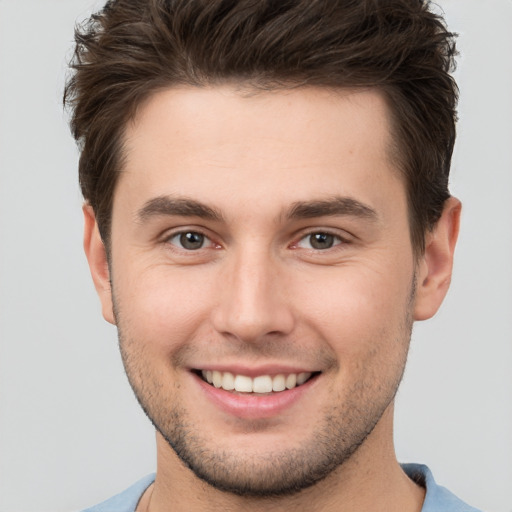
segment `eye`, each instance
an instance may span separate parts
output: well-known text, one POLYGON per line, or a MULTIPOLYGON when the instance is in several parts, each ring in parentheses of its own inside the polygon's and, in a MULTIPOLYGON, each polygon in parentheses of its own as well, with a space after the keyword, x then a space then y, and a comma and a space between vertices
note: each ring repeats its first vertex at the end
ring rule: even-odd
POLYGON ((326 250, 331 248, 342 243, 342 239, 338 236, 327 232, 314 232, 316 233, 311 233, 304 237, 298 242, 297 246, 303 248, 307 249, 322 250, 326 250))
POLYGON ((201 249, 206 247, 210 247, 214 245, 206 236, 201 233, 193 231, 188 231, 184 232, 181 232, 174 235, 168 239, 168 243, 188 251, 193 251, 201 249))

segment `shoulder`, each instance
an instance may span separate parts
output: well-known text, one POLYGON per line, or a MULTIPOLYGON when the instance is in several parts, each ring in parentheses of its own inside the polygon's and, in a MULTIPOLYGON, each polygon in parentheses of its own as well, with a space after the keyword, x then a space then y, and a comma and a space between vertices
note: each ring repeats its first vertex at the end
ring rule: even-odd
POLYGON ((432 474, 427 466, 419 464, 402 464, 402 467, 405 472, 412 480, 426 488, 426 494, 424 503, 421 512, 482 512, 477 509, 470 506, 465 503, 445 488, 436 483, 432 474))
POLYGON ((134 512, 141 497, 144 492, 155 480, 155 474, 152 474, 145 477, 134 484, 124 491, 101 503, 92 507, 82 511, 83 512, 134 512))

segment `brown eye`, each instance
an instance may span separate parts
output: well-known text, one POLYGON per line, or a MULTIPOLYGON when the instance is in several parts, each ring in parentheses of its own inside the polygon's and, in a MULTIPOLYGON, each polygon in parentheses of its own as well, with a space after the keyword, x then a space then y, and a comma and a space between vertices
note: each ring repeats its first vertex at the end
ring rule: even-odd
POLYGON ((324 250, 330 249, 333 247, 343 242, 338 236, 327 232, 316 232, 308 235, 301 239, 297 246, 305 249, 324 250))
POLYGON ((173 236, 169 241, 172 244, 187 250, 192 250, 190 251, 201 249, 205 244, 206 237, 203 234, 196 232, 189 231, 191 232, 185 232, 179 233, 173 236))
POLYGON ((315 233, 310 235, 309 236, 309 242, 312 248, 320 250, 324 249, 328 249, 334 246, 336 241, 336 237, 328 233, 315 233))

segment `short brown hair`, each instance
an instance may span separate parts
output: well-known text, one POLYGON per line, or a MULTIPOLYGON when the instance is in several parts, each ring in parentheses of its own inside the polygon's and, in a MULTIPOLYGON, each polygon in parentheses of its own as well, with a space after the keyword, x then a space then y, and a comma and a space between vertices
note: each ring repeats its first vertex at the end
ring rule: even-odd
POLYGON ((137 107, 155 91, 178 85, 203 86, 235 81, 263 89, 317 86, 380 89, 387 100, 391 111, 396 165, 404 175, 407 189, 412 244, 417 254, 424 252, 425 232, 436 224, 448 195, 448 180, 455 133, 457 87, 450 73, 454 67, 455 43, 442 18, 431 10, 428 0, 109 0, 103 9, 75 31, 76 46, 71 66, 74 71, 66 86, 64 100, 71 110, 71 128, 81 150, 79 173, 84 198, 94 209, 103 240, 108 247, 114 188, 123 164, 123 134, 127 122, 134 117, 137 107))

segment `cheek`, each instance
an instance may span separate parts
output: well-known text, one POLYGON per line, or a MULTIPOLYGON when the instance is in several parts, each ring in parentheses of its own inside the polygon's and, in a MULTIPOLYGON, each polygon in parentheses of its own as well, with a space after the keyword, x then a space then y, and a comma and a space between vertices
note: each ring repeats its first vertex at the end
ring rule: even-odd
POLYGON ((349 360, 377 354, 385 360, 396 354, 398 340, 404 339, 404 343, 408 343, 408 330, 412 281, 412 267, 408 270, 398 269, 392 265, 377 270, 368 265, 363 267, 342 267, 334 269, 313 287, 309 287, 309 292, 303 296, 305 318, 331 346, 341 359, 349 360))
POLYGON ((190 341, 208 315, 208 305, 212 299, 212 290, 208 288, 207 283, 211 283, 212 279, 202 273, 172 268, 168 266, 148 267, 141 270, 126 266, 119 269, 118 276, 137 276, 124 281, 115 279, 114 297, 124 329, 131 339, 143 344, 150 345, 152 350, 166 352, 190 341))

